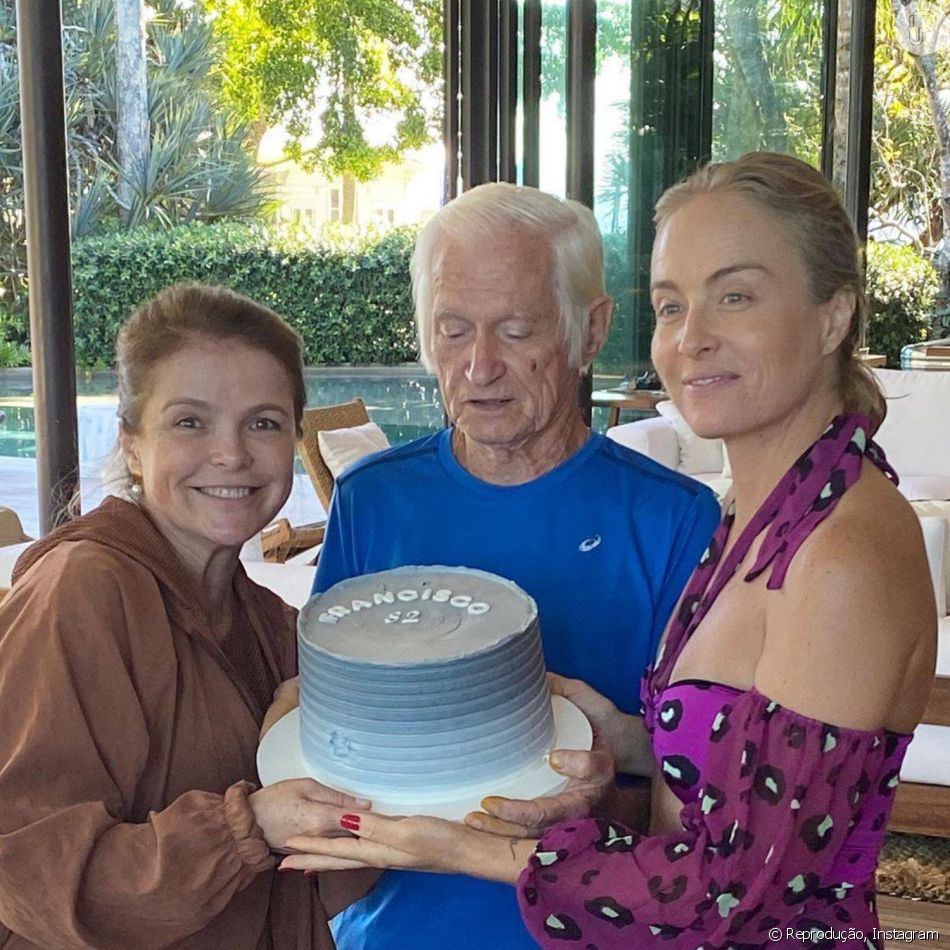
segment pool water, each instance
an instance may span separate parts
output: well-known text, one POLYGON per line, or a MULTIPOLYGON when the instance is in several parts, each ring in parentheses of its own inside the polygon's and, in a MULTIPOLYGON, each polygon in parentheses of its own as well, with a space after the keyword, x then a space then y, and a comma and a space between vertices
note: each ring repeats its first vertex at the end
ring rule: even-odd
MULTIPOLYGON (((442 404, 436 381, 420 369, 398 367, 377 369, 308 369, 305 373, 308 406, 332 405, 362 398, 373 421, 381 427, 391 444, 405 443, 441 428, 444 420, 442 404)), ((28 373, 0 373, 0 409, 6 417, 0 425, 0 457, 35 458, 34 410, 32 403, 32 383, 28 373)), ((90 379, 80 378, 77 382, 77 398, 80 403, 115 397, 116 383, 114 373, 100 373, 90 379)))
MULTIPOLYGON (((440 429, 444 423, 443 405, 435 378, 425 373, 419 366, 394 367, 344 367, 310 368, 304 371, 308 406, 326 406, 348 402, 358 397, 364 400, 371 419, 379 425, 392 445, 402 444, 440 429)), ((0 457, 35 458, 35 438, 31 375, 28 370, 0 370, 0 411, 6 415, 0 425, 0 457)), ((77 399, 79 403, 114 400, 117 388, 115 373, 105 372, 77 378, 77 399)), ((606 430, 608 415, 607 409, 597 408, 592 415, 596 431, 606 430)), ((614 384, 615 379, 595 377, 594 389, 614 384)), ((303 468, 298 459, 297 470, 302 473, 303 468)), ((101 447, 104 454, 112 444, 101 447)))

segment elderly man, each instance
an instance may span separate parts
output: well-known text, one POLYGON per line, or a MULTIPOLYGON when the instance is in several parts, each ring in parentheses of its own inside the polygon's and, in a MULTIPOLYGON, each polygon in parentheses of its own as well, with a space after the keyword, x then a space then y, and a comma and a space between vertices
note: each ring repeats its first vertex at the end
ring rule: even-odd
MULTIPOLYGON (((411 264, 419 341, 424 364, 436 373, 451 426, 441 432, 383 452, 355 465, 339 479, 315 581, 318 592, 347 577, 412 564, 462 565, 491 571, 514 580, 537 600, 548 669, 588 682, 629 714, 638 710, 638 686, 679 594, 720 518, 710 491, 590 431, 577 405, 578 378, 607 338, 613 303, 604 293, 602 244, 594 218, 585 207, 527 188, 490 183, 467 192, 444 207, 421 232, 411 264)), ((334 933, 339 950, 525 950, 535 945, 522 926, 512 888, 469 878, 388 871, 370 894, 335 917, 334 933)), ((495 815, 530 824, 514 803, 496 802, 495 815)))

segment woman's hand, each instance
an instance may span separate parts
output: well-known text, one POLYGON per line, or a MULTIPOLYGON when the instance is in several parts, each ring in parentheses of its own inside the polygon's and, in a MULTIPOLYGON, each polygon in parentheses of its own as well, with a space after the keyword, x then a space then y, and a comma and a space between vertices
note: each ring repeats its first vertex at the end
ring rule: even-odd
POLYGON ((272 704, 268 709, 263 720, 259 735, 261 740, 276 722, 293 709, 299 705, 299 675, 285 681, 278 686, 273 695, 272 704))
POLYGON ((339 825, 353 836, 344 838, 294 836, 285 843, 294 852, 284 859, 279 867, 318 871, 341 870, 363 867, 412 869, 446 873, 462 873, 486 879, 513 883, 526 865, 537 842, 525 839, 505 838, 478 831, 458 823, 427 817, 394 818, 363 812, 352 812, 341 816, 339 825))
POLYGON ((283 781, 263 788, 251 794, 248 800, 258 826, 262 829, 264 837, 271 850, 287 852, 286 840, 295 835, 346 835, 339 823, 341 813, 354 808, 369 808, 371 803, 329 788, 309 778, 283 781))

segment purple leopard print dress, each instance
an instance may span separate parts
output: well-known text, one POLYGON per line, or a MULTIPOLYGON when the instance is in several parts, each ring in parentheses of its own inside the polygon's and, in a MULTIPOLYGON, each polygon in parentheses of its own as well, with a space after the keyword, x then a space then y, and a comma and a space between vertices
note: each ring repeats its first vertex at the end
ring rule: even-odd
POLYGON ((616 822, 584 818, 548 828, 516 886, 527 929, 543 948, 713 950, 789 947, 880 948, 875 936, 874 872, 909 736, 836 727, 786 709, 758 692, 700 680, 668 681, 676 658, 759 535, 766 533, 747 582, 770 570, 767 588, 779 589, 796 550, 859 477, 865 455, 896 481, 879 448, 867 439, 867 419, 844 414, 802 455, 769 496, 722 563, 721 558, 735 515, 728 511, 686 589, 666 643, 642 685, 644 713, 659 771, 682 803, 682 830, 651 836, 638 836, 616 822))

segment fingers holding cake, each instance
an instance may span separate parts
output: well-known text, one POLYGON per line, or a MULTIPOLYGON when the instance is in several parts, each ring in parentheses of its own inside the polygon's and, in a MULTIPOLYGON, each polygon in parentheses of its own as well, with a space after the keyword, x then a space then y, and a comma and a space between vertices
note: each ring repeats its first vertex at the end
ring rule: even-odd
POLYGON ((613 758, 607 751, 596 749, 592 751, 572 750, 558 750, 552 752, 549 760, 551 767, 569 780, 567 784, 559 793, 530 800, 519 800, 490 795, 481 802, 485 814, 474 813, 466 818, 466 823, 471 827, 497 834, 513 834, 525 837, 537 837, 546 826, 560 821, 587 816, 595 812, 612 789, 615 775, 613 758))
POLYGON ((262 739, 266 734, 281 718, 299 705, 299 676, 295 676, 281 683, 274 692, 271 705, 265 714, 258 737, 262 739))

